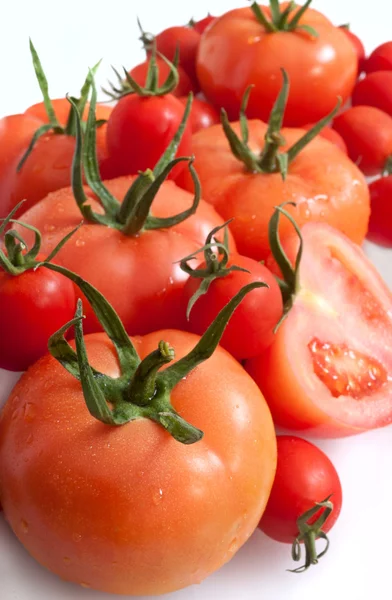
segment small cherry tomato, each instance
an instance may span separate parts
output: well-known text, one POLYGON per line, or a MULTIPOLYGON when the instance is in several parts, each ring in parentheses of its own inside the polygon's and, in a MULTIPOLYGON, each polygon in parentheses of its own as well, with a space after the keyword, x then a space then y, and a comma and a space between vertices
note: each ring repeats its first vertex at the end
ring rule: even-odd
POLYGON ((365 49, 363 44, 359 37, 350 30, 348 26, 340 26, 340 29, 345 33, 352 43, 357 54, 358 60, 358 77, 363 71, 365 66, 366 56, 365 49))
POLYGON ((196 65, 196 57, 200 40, 200 34, 196 29, 185 26, 173 26, 164 30, 155 37, 156 47, 157 51, 162 54, 171 61, 173 62, 177 48, 179 52, 179 64, 185 71, 192 81, 195 86, 197 86, 196 65))
POLYGON ((374 175, 382 171, 388 156, 392 154, 392 117, 377 108, 369 106, 354 106, 337 117, 334 121, 333 127, 343 138, 347 146, 349 157, 355 162, 365 175, 374 175))
POLYGON ((392 40, 377 47, 371 54, 365 62, 364 69, 367 73, 371 73, 377 71, 392 70, 392 40))
POLYGON ((205 31, 208 26, 216 20, 216 17, 215 17, 209 13, 208 14, 208 15, 204 18, 198 21, 193 21, 192 24, 192 28, 196 31, 201 34, 205 31))
POLYGON ((368 74, 364 79, 359 81, 353 91, 352 101, 353 107, 358 105, 375 107, 383 111, 392 116, 392 71, 379 71, 368 74))
MULTIPOLYGON (((193 101, 190 116, 190 122, 193 134, 198 131, 209 127, 220 122, 219 112, 209 103, 198 98, 194 98, 193 101)), ((187 95, 179 98, 179 99, 185 107, 188 100, 187 95)))
POLYGON ((369 185, 369 189, 371 198, 371 212, 367 237, 371 241, 381 246, 388 247, 392 247, 392 175, 388 175, 380 178, 374 181, 369 185))
MULTIPOLYGON (((171 93, 175 96, 187 96, 191 91, 196 92, 197 88, 189 76, 181 65, 178 65, 177 69, 179 76, 179 82, 176 88, 171 93)), ((149 67, 150 61, 147 60, 130 70, 129 74, 132 76, 139 85, 145 85, 147 74, 149 67)), ((166 80, 170 72, 170 68, 164 60, 158 57, 156 59, 159 71, 158 80, 158 85, 162 85, 166 80)))

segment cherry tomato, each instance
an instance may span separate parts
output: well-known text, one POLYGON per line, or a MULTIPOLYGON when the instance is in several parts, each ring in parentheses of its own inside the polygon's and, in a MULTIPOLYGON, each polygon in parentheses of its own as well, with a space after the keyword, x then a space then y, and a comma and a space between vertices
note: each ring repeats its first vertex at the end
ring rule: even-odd
POLYGON ((209 12, 208 15, 204 18, 198 21, 194 22, 192 22, 192 28, 196 31, 201 34, 205 31, 208 26, 216 20, 216 17, 212 16, 209 12))
MULTIPOLYGON (((360 248, 340 232, 323 223, 308 223, 302 227, 303 255, 299 270, 297 291, 293 300, 293 307, 277 332, 273 344, 262 355, 248 361, 246 368, 260 387, 271 409, 275 424, 288 429, 313 431, 315 435, 326 437, 341 437, 392 423, 392 359, 389 349, 392 343, 392 295, 379 274, 360 248)), ((292 264, 297 254, 298 238, 287 238, 284 246, 288 257, 292 264)))
MULTIPOLYGON (((0 421, 0 498, 7 520, 26 548, 40 563, 63 579, 106 592, 135 596, 163 594, 201 581, 231 558, 246 541, 256 527, 268 499, 276 467, 276 441, 270 413, 257 387, 241 366, 225 351, 218 348, 212 357, 180 382, 171 394, 172 405, 185 419, 204 431, 204 439, 191 445, 179 443, 159 425, 144 417, 116 427, 95 421, 87 409, 80 384, 56 360, 47 355, 32 367, 17 384, 3 410, 0 421)), ((164 330, 133 341, 141 358, 155 350, 160 340, 165 339, 175 348, 176 358, 181 358, 193 348, 199 337, 182 331, 164 330)), ((95 368, 111 377, 119 377, 119 363, 112 344, 105 334, 94 334, 85 338, 89 359, 95 368)))
POLYGON ((373 175, 377 174, 383 170, 386 160, 392 153, 392 117, 377 108, 369 106, 354 106, 337 117, 334 121, 333 127, 342 137, 346 143, 349 155, 352 160, 357 163, 360 168, 365 175, 373 175))
MULTIPOLYGON (((154 167, 172 140, 178 129, 184 113, 184 107, 178 99, 171 95, 141 97, 136 94, 131 94, 122 98, 114 108, 107 124, 107 145, 109 154, 116 163, 117 169, 117 176, 132 174, 154 167)), ((176 156, 191 156, 192 152, 191 143, 191 126, 189 122, 186 127, 176 156)), ((171 174, 171 178, 185 168, 185 163, 179 163, 171 174)))
POLYGON ((47 345, 49 337, 65 323, 73 318, 76 299, 72 282, 59 274, 41 267, 35 271, 30 269, 17 276, 10 275, 4 272, 0 272, 0 367, 12 371, 22 371, 26 369, 47 352, 47 345))
MULTIPOLYGON (((181 65, 178 65, 179 83, 175 89, 171 92, 175 97, 184 96, 188 96, 189 92, 197 92, 197 87, 186 72, 181 65)), ((149 66, 149 60, 147 60, 134 67, 129 73, 139 85, 145 85, 147 74, 149 66)), ((159 71, 158 84, 161 85, 165 82, 170 72, 170 68, 164 60, 158 57, 156 59, 159 71)))
POLYGON ((173 26, 164 30, 155 37, 156 47, 158 51, 171 61, 174 59, 177 47, 179 51, 179 63, 190 78, 197 91, 198 87, 196 72, 196 56, 198 49, 201 36, 198 31, 194 28, 183 26, 173 26))
POLYGON ((365 68, 366 73, 370 73, 378 71, 392 70, 392 41, 381 44, 375 49, 368 58, 365 63, 364 70, 365 68))
MULTIPOLYGON (((266 508, 258 527, 270 537, 280 542, 293 543, 298 534, 297 520, 317 503, 324 501, 328 496, 332 495, 333 510, 322 529, 326 533, 332 528, 339 516, 342 502, 342 490, 340 480, 335 468, 325 453, 309 442, 297 437, 285 435, 277 437, 278 458, 276 476, 266 508)), ((311 523, 319 517, 317 513, 311 523)))
MULTIPOLYGON (((291 31, 284 30, 271 32, 257 19, 251 7, 245 7, 228 12, 218 19, 202 36, 197 59, 197 73, 201 88, 208 100, 217 107, 224 107, 233 121, 238 118, 242 97, 249 84, 255 85, 249 101, 247 113, 250 118, 256 117, 267 120, 279 91, 281 82, 281 69, 285 68, 290 80, 290 93, 284 123, 290 126, 298 126, 317 121, 333 110, 339 95, 344 103, 350 96, 357 77, 357 55, 351 42, 342 30, 333 26, 331 22, 319 12, 307 8, 298 24, 312 27, 318 34, 316 38, 298 27, 291 31)), ((271 19, 270 7, 261 7, 267 19, 271 19)), ((301 7, 293 7, 289 19, 295 18, 295 12, 301 7)), ((284 2, 280 6, 282 13, 289 5, 284 2)))
MULTIPOLYGON (((328 140, 334 144, 343 151, 346 155, 348 154, 347 147, 341 135, 336 131, 330 127, 326 126, 320 131, 319 135, 324 138, 328 140)), ((304 129, 309 130, 315 125, 313 124, 308 124, 303 127, 304 129)))
POLYGON ((369 74, 363 79, 358 82, 353 92, 352 101, 353 107, 358 105, 375 107, 387 113, 392 117, 392 93, 391 89, 392 85, 392 71, 378 71, 369 74))
MULTIPOLYGON (((190 122, 193 134, 198 131, 209 127, 220 122, 220 117, 218 112, 212 105, 205 101, 195 97, 193 100, 190 117, 190 122)), ((187 95, 179 98, 179 99, 185 108, 188 99, 187 95)))
POLYGON ((364 46, 362 42, 359 37, 355 34, 346 26, 340 26, 340 29, 345 33, 348 38, 352 43, 357 54, 358 64, 358 76, 364 71, 365 67, 366 55, 364 46))
POLYGON ((369 189, 371 198, 371 212, 367 237, 371 241, 379 245, 387 247, 392 247, 392 176, 390 175, 378 179, 374 181, 369 185, 369 189))

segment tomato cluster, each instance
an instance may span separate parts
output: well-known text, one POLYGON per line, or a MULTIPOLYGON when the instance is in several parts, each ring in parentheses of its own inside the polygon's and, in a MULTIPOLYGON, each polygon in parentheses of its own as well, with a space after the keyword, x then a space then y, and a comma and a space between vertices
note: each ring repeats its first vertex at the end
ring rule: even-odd
POLYGON ((326 553, 327 534, 339 516, 342 500, 340 478, 327 456, 313 444, 294 435, 276 436, 274 426, 319 437, 349 436, 392 423, 392 294, 360 247, 366 237, 383 245, 392 245, 390 194, 392 190, 392 42, 379 47, 367 59, 361 41, 346 27, 335 27, 327 17, 309 7, 271 0, 268 8, 257 4, 166 29, 155 36, 140 29, 147 60, 132 69, 117 70, 107 92, 115 106, 97 103, 96 68, 89 70, 79 98, 51 99, 42 64, 32 43, 29 48, 44 101, 0 120, 0 140, 8 149, 0 159, 0 368, 24 372, 0 414, 0 498, 5 517, 28 551, 40 562, 63 579, 110 593, 140 595, 165 593, 199 582, 228 561, 258 527, 279 542, 291 543, 293 561, 305 560, 294 572, 304 571, 326 553), (315 541, 323 538, 326 548, 317 555, 315 541), (368 186, 366 175, 382 175, 368 186))

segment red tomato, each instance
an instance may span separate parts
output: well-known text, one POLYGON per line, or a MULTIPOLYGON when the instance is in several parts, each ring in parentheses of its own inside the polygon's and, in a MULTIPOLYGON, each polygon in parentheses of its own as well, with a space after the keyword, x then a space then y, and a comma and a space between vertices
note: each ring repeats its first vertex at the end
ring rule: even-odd
POLYGON ((333 127, 342 137, 346 143, 349 155, 352 160, 357 163, 360 168, 365 175, 374 175, 382 171, 388 156, 392 154, 392 117, 377 108, 366 106, 354 106, 337 117, 334 121, 333 127))
MULTIPOLYGON (((209 205, 200 200, 197 213, 185 221, 169 229, 144 231, 134 236, 128 236, 114 228, 86 222, 56 256, 56 263, 69 268, 97 287, 115 308, 128 331, 134 334, 144 333, 166 327, 185 329, 186 320, 182 297, 183 289, 187 276, 176 262, 202 246, 209 232, 223 221, 209 205)), ((71 189, 66 188, 51 194, 22 215, 23 222, 36 226, 42 233, 42 252, 46 255, 73 229, 81 222, 81 216, 71 189)), ((179 188, 172 182, 164 182, 154 200, 153 213, 155 217, 168 217, 188 209, 194 196, 179 188)), ((117 199, 122 200, 135 178, 125 177, 105 182, 108 189, 117 199)), ((87 301, 85 307, 85 330, 89 332, 101 329, 87 301)), ((92 208, 96 213, 102 210, 90 190, 92 208)), ((26 241, 31 244, 32 236, 23 230, 26 241)), ((230 248, 234 243, 231 237, 230 248)))
POLYGON ((216 20, 216 17, 212 16, 209 12, 208 15, 204 18, 198 21, 194 22, 192 22, 192 28, 196 31, 201 34, 205 31, 208 26, 216 20))
POLYGON ((392 176, 385 176, 374 181, 369 185, 369 189, 371 197, 371 212, 367 237, 371 241, 384 247, 392 247, 392 176))
MULTIPOLYGON (((346 155, 348 154, 347 147, 343 139, 339 133, 327 125, 320 131, 319 135, 324 138, 328 140, 334 144, 342 150, 346 155)), ((310 130, 316 124, 309 124, 302 127, 305 129, 310 130)))
MULTIPOLYGON (((200 43, 197 61, 197 73, 202 91, 215 106, 224 107, 232 120, 237 120, 243 95, 250 84, 256 85, 249 100, 247 113, 249 117, 267 120, 280 89, 282 67, 287 72, 290 82, 290 94, 284 119, 285 125, 298 126, 311 122, 316 122, 333 110, 339 95, 344 103, 350 96, 357 77, 357 55, 351 42, 342 30, 333 26, 329 20, 318 12, 308 8, 298 23, 313 27, 318 33, 318 37, 313 37, 303 30, 269 32, 257 18, 249 6, 228 12, 218 19, 203 35, 200 43)), ((272 17, 270 7, 261 7, 268 20, 272 17)), ((284 3, 279 6, 283 12, 288 5, 284 3)), ((291 12, 293 18, 298 7, 291 12)))
POLYGON ((368 58, 365 63, 364 70, 365 68, 366 73, 370 73, 378 71, 392 70, 392 41, 381 44, 375 49, 368 58))
POLYGON ((359 37, 355 34, 346 26, 340 26, 340 29, 345 33, 348 38, 352 43, 355 50, 357 54, 358 62, 358 74, 359 76, 365 68, 366 56, 365 49, 363 44, 359 37))
POLYGON ((392 71, 377 71, 368 75, 363 79, 358 82, 353 92, 352 101, 353 107, 358 105, 375 107, 383 111, 392 116, 392 71))
POLYGON ((194 28, 183 26, 173 26, 164 30, 155 37, 156 47, 158 51, 171 61, 173 61, 178 47, 179 53, 179 64, 185 71, 192 81, 197 91, 198 87, 196 72, 196 57, 200 40, 200 33, 194 28))
MULTIPOLYGON (((176 386, 171 395, 173 407, 186 419, 204 432, 204 439, 191 445, 180 444, 159 425, 146 417, 115 427, 97 422, 87 410, 80 385, 53 357, 46 356, 33 366, 16 385, 0 417, 0 498, 7 520, 25 547, 40 563, 63 579, 110 593, 140 595, 163 594, 201 581, 231 558, 246 541, 256 527, 268 499, 276 467, 276 441, 270 413, 257 387, 241 366, 219 347, 210 359, 199 366, 176 386)), ((154 350, 161 339, 168 340, 175 349, 177 359, 189 352, 200 338, 186 332, 166 330, 133 340, 141 359, 154 350)), ((111 343, 105 334, 86 336, 87 352, 93 367, 114 378, 119 376, 118 359, 111 343)))
MULTIPOLYGON (((297 520, 317 503, 323 501, 332 494, 333 510, 322 529, 326 533, 332 528, 339 516, 342 502, 342 490, 338 474, 330 459, 318 447, 296 436, 277 436, 278 458, 276 476, 266 508, 259 525, 260 529, 270 537, 280 542, 293 543, 298 534, 297 520)), ((315 521, 320 515, 316 515, 311 522, 315 521)))
POLYGON ((37 270, 28 270, 15 277, 4 272, 0 272, 0 367, 12 371, 22 371, 26 369, 47 352, 47 344, 50 336, 74 316, 76 299, 72 282, 59 274, 41 267, 37 270))
MULTIPOLYGON (((274 338, 274 328, 281 317, 283 310, 282 299, 279 287, 273 275, 266 267, 254 260, 237 254, 231 254, 228 266, 235 265, 250 272, 233 271, 225 276, 217 278, 211 283, 207 293, 199 297, 193 307, 189 317, 189 329, 195 333, 203 334, 219 312, 236 293, 245 285, 254 281, 261 281, 267 284, 270 288, 258 288, 249 293, 236 310, 226 328, 220 343, 225 348, 236 358, 240 360, 258 355, 272 343, 274 338)), ((190 276, 184 288, 184 294, 186 305, 200 285, 201 280, 190 276)), ((205 262, 193 268, 201 269, 205 268, 205 262)))
MULTIPOLYGON (((298 291, 294 297, 293 307, 278 331, 271 347, 264 354, 247 362, 247 369, 259 385, 270 407, 276 425, 295 430, 313 430, 317 436, 341 437, 392 423, 392 358, 389 349, 392 344, 392 296, 385 283, 359 247, 338 231, 322 223, 308 223, 302 227, 304 250, 299 272, 298 291)), ((298 247, 297 238, 292 238, 285 246, 289 259, 293 263, 298 247)))
MULTIPOLYGON (((187 96, 191 91, 196 92, 197 88, 181 65, 180 64, 177 68, 179 76, 179 83, 175 89, 171 93, 175 96, 187 96)), ((134 67, 129 73, 139 85, 144 85, 146 81, 146 78, 149 66, 149 60, 147 60, 134 67)), ((170 68, 164 60, 158 57, 156 59, 159 71, 158 83, 161 85, 165 82, 170 72, 170 68)))
MULTIPOLYGON (((65 126, 69 117, 71 106, 67 98, 59 98, 51 101, 57 118, 61 125, 65 126)), ((39 119, 43 122, 49 122, 48 119, 46 110, 43 102, 39 102, 29 107, 25 112, 25 114, 33 116, 39 119)), ((104 119, 108 119, 113 108, 104 104, 96 104, 96 116, 97 120, 104 119)), ((83 116, 83 120, 87 120, 89 107, 89 103, 86 103, 83 116)))
MULTIPOLYGON (((116 164, 117 176, 132 174, 154 167, 172 140, 178 129, 184 113, 184 107, 178 99, 171 95, 142 97, 135 94, 131 94, 122 98, 114 108, 107 124, 107 143, 109 155, 116 164)), ((192 152, 191 141, 192 130, 188 121, 176 156, 191 156, 192 152)), ((185 163, 179 163, 170 175, 170 179, 174 177, 185 167, 185 163)))
MULTIPOLYGON (((194 98, 193 101, 190 116, 190 124, 192 129, 192 133, 196 133, 198 131, 209 127, 220 122, 220 117, 218 112, 212 105, 205 101, 198 98, 194 98)), ((184 107, 186 106, 188 99, 187 95, 179 98, 184 107)))

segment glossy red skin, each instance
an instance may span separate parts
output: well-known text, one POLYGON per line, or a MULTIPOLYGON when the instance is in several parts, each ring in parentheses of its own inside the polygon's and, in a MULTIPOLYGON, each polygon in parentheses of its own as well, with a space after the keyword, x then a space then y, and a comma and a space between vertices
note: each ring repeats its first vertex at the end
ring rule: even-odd
POLYGON ((342 137, 346 144, 349 156, 358 166, 365 175, 369 176, 378 174, 383 170, 386 160, 392 153, 392 117, 379 109, 371 106, 354 106, 340 115, 334 120, 333 127, 342 137))
MULTIPOLYGON (((336 104, 338 95, 345 102, 350 96, 357 77, 357 55, 352 44, 345 34, 320 13, 308 8, 299 23, 310 25, 318 31, 318 37, 312 37, 303 31, 268 33, 255 17, 250 7, 230 11, 215 21, 202 36, 197 59, 197 73, 201 88, 208 100, 216 106, 225 108, 231 120, 237 120, 243 95, 249 85, 255 84, 249 99, 247 114, 249 118, 259 118, 266 122, 282 85, 281 68, 285 69, 290 80, 290 92, 283 123, 288 126, 298 126, 317 121, 332 111, 336 104)), ((270 7, 262 7, 266 16, 270 15, 270 7)), ((287 6, 283 2, 282 11, 287 6)))
POLYGON ((385 176, 374 181, 369 185, 369 189, 371 197, 371 214, 369 222, 369 227, 367 239, 377 244, 388 248, 392 248, 392 176, 385 176))
POLYGON ((215 21, 217 17, 215 17, 210 14, 209 13, 206 17, 198 21, 194 22, 192 26, 194 30, 201 34, 205 31, 208 26, 215 21))
POLYGON ((392 41, 389 41, 378 46, 371 54, 368 58, 365 63, 364 69, 367 73, 371 73, 377 71, 392 70, 392 41))
MULTIPOLYGON (((116 176, 136 174, 149 168, 152 170, 177 132, 184 113, 184 107, 178 99, 170 94, 163 96, 140 97, 135 93, 122 98, 114 108, 107 124, 107 145, 109 155, 116 164, 116 176)), ((191 140, 192 133, 191 124, 188 122, 176 154, 177 157, 190 157, 192 153, 191 140)), ((178 164, 168 177, 174 179, 186 166, 186 162, 178 164)))
POLYGON ((200 33, 194 28, 183 26, 173 26, 164 30, 155 37, 156 47, 158 51, 171 61, 174 59, 177 47, 179 51, 179 62, 194 84, 196 91, 198 90, 198 85, 196 73, 196 57, 200 41, 200 33))
MULTIPOLYGON (((218 111, 209 103, 198 98, 194 98, 192 104, 190 116, 190 122, 193 134, 202 129, 205 129, 220 122, 220 117, 218 111)), ((187 96, 179 98, 184 107, 188 100, 187 96)))
MULTIPOLYGON (((327 455, 314 445, 307 441, 298 437, 285 435, 277 437, 277 446, 278 452, 277 469, 274 482, 268 502, 259 525, 260 529, 271 538, 277 541, 287 543, 293 543, 298 534, 297 519, 310 509, 314 507, 315 503, 323 501, 332 493, 333 510, 322 528, 323 533, 330 531, 340 515, 342 500, 342 490, 340 480, 335 468, 327 455)), ((314 522, 320 515, 318 512, 310 522, 314 522)))
POLYGON ((355 34, 347 27, 341 26, 340 28, 346 35, 352 43, 357 54, 358 62, 358 76, 363 72, 365 68, 366 56, 365 49, 363 44, 359 37, 355 34))
MULTIPOLYGON (((179 267, 178 261, 201 247, 212 228, 224 222, 209 205, 201 201, 197 213, 182 223, 170 229, 146 231, 133 237, 126 236, 116 229, 100 225, 85 223, 74 235, 56 256, 56 262, 79 274, 101 291, 117 311, 127 330, 133 334, 141 334, 165 327, 185 329, 186 319, 183 303, 183 289, 187 276, 179 267)), ((46 255, 73 229, 80 223, 82 218, 70 188, 66 188, 49 195, 21 217, 24 222, 34 225, 42 232, 42 252, 46 255)), ((156 217, 168 217, 183 211, 191 205, 194 196, 177 187, 173 182, 165 182, 154 200, 152 211, 156 217)), ((116 198, 122 200, 134 177, 125 177, 105 182, 108 188, 116 198)), ((87 317, 83 324, 86 332, 102 330, 87 301, 84 301, 84 310, 87 317)), ((93 198, 90 203, 94 211, 100 211, 100 204, 93 198)), ((26 241, 31 242, 31 235, 23 230, 26 241)), ((231 235, 230 247, 233 242, 231 235)))
MULTIPOLYGON (((320 136, 328 140, 343 151, 346 155, 348 154, 347 147, 341 135, 336 131, 330 127, 326 125, 319 133, 320 136)), ((310 124, 303 126, 304 129, 309 130, 315 125, 313 124, 310 124)))
MULTIPOLYGON (((179 82, 176 88, 170 93, 177 97, 187 95, 191 92, 197 92, 198 88, 180 64, 177 68, 179 76, 179 82)), ((130 70, 130 74, 136 81, 140 85, 144 86, 146 81, 147 74, 149 66, 149 61, 147 60, 130 70)), ((156 58, 159 71, 158 82, 161 87, 164 84, 170 72, 170 68, 164 60, 158 57, 156 58)))
MULTIPOLYGON (((246 368, 258 384, 268 402, 276 425, 288 429, 307 432, 318 437, 343 437, 390 424, 392 420, 392 358, 389 349, 392 344, 392 297, 390 291, 372 264, 359 247, 338 231, 323 223, 308 223, 302 227, 304 250, 299 276, 299 289, 290 313, 279 329, 272 345, 265 353, 246 362, 246 368), (366 357, 377 361, 389 377, 383 386, 366 394, 359 399, 346 394, 335 397, 316 373, 309 346, 314 338, 328 344, 346 344, 349 350, 361 353, 366 357)), ((293 237, 286 240, 284 246, 290 260, 294 261, 298 247, 298 239, 293 237)), ((269 259, 266 264, 273 270, 269 259)))
MULTIPOLYGON (((63 579, 110 593, 140 596, 161 594, 200 582, 230 559, 254 531, 268 499, 276 467, 276 440, 270 412, 258 389, 239 364, 219 346, 213 356, 180 382, 171 393, 172 404, 181 415, 204 432, 204 439, 190 446, 177 442, 159 425, 148 419, 138 419, 119 427, 113 427, 97 422, 86 409, 79 382, 48 354, 25 374, 14 389, 0 417, 0 498, 8 521, 23 545, 40 563, 63 579)), ((200 338, 182 331, 164 330, 133 340, 141 359, 154 350, 162 338, 175 347, 176 361, 192 349, 200 338)), ((104 334, 94 334, 85 338, 89 359, 96 369, 114 378, 119 376, 118 361, 112 345, 104 334)))
POLYGON ((378 71, 369 74, 363 79, 358 82, 353 92, 352 101, 353 106, 359 105, 376 107, 392 117, 392 71, 378 71))
POLYGON ((24 371, 37 360, 47 352, 48 338, 67 322, 73 318, 76 305, 76 298, 72 282, 61 275, 42 267, 35 271, 29 270, 17 276, 8 275, 5 271, 0 273, 0 368, 15 371, 24 371))
MULTIPOLYGON (((228 266, 235 265, 247 270, 249 273, 234 271, 224 277, 218 278, 211 283, 208 292, 199 298, 192 308, 188 323, 188 328, 195 333, 202 335, 220 311, 235 294, 244 286, 255 281, 265 282, 270 288, 259 288, 249 293, 236 310, 224 332, 220 344, 236 358, 242 360, 259 354, 272 344, 274 337, 273 330, 282 315, 283 309, 281 293, 275 278, 266 267, 254 260, 237 254, 231 254, 228 266)), ((185 285, 184 290, 185 306, 198 288, 201 280, 190 276, 185 285)), ((205 262, 192 268, 205 269, 205 262)))

